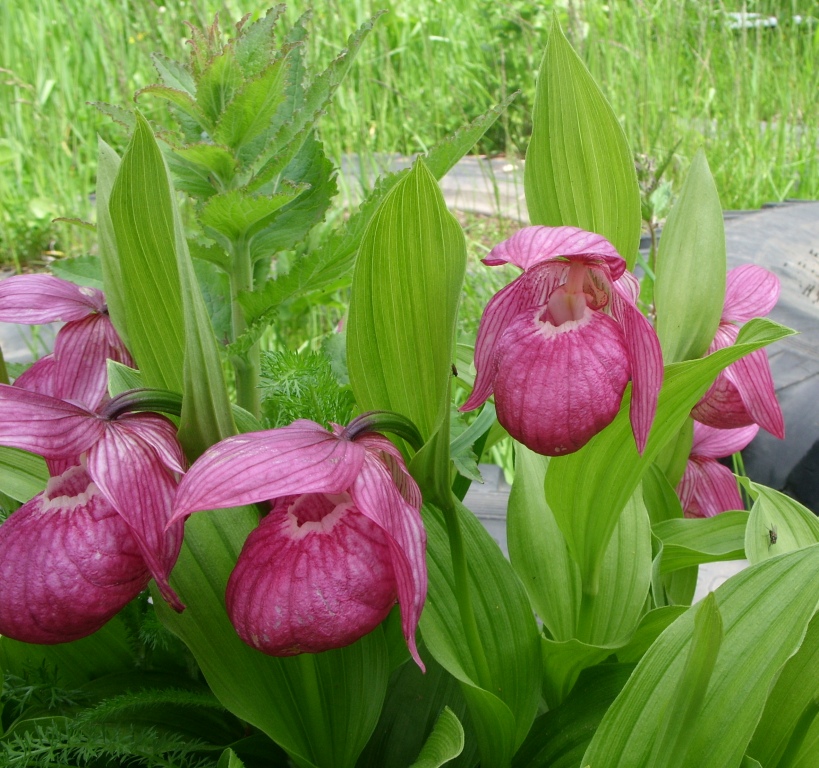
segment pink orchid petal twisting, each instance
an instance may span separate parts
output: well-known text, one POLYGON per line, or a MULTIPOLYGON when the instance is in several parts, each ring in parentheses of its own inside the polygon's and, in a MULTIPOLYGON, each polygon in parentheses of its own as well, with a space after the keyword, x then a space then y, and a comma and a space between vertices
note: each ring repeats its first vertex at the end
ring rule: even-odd
POLYGON ((40 324, 58 321, 68 322, 83 319, 90 314, 104 311, 105 307, 104 297, 101 291, 90 287, 82 287, 50 275, 37 274, 13 276, 0 281, 0 322, 8 322, 24 324, 40 324))

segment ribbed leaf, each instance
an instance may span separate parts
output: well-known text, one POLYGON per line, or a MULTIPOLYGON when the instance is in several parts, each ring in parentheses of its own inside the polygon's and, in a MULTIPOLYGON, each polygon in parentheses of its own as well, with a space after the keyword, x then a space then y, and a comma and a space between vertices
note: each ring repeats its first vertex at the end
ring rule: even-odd
POLYGON ((437 768, 450 762, 461 754, 464 747, 464 730, 458 718, 451 709, 445 707, 437 721, 432 732, 423 747, 416 760, 409 768, 437 768))
POLYGON ((735 345, 719 351, 703 359, 675 364, 667 368, 654 423, 646 448, 642 456, 637 452, 628 418, 629 394, 625 397, 620 412, 611 425, 593 438, 584 448, 574 454, 551 460, 546 479, 546 497, 564 535, 573 557, 580 566, 584 590, 594 594, 600 587, 599 577, 606 547, 622 510, 661 448, 679 432, 693 406, 702 396, 718 372, 742 356, 792 334, 790 330, 764 319, 750 321, 743 327, 735 345))
POLYGON ((196 89, 196 85, 190 72, 184 65, 156 52, 150 56, 163 85, 186 93, 190 96, 195 98, 196 89))
POLYGON ((639 661, 660 634, 688 609, 683 606, 664 606, 650 611, 643 616, 637 629, 629 642, 617 651, 617 657, 620 662, 631 663, 639 661))
POLYGON ((654 295, 657 317, 657 330, 666 364, 701 357, 706 353, 716 334, 725 296, 727 262, 723 216, 717 190, 704 153, 701 149, 695 156, 679 198, 672 209, 662 233, 657 259, 654 295))
POLYGON ((49 473, 44 460, 39 456, 17 449, 1 446, 0 452, 0 492, 19 502, 26 502, 44 489, 49 477, 49 473))
MULTIPOLYGON (((762 711, 771 685, 783 664, 799 648, 818 603, 815 591, 803 588, 819 579, 819 545, 762 562, 731 578, 714 593, 723 624, 724 637, 701 709, 687 730, 689 745, 685 759, 674 764, 682 768, 707 765, 714 768, 732 768, 740 763, 762 711)), ((671 625, 648 651, 616 701, 607 712, 583 758, 582 765, 602 765, 613 768, 648 764, 661 723, 668 714, 693 642, 696 606, 671 625)))
POLYGON ((206 66, 199 79, 196 100, 197 111, 203 116, 207 126, 216 126, 227 106, 232 100, 243 83, 243 74, 237 61, 233 47, 227 45, 222 53, 214 57, 206 66))
POLYGON ((534 103, 532 136, 526 155, 524 182, 527 206, 531 223, 552 226, 571 225, 603 235, 611 242, 632 268, 636 259, 641 229, 641 203, 634 162, 623 131, 612 109, 584 64, 571 47, 555 17, 539 72, 534 103))
POLYGON ((203 127, 208 125, 207 119, 194 98, 186 91, 164 85, 156 84, 151 84, 137 91, 135 96, 137 99, 146 93, 153 94, 170 102, 181 110, 186 115, 203 127))
POLYGON ((663 551, 660 573, 667 573, 684 568, 710 562, 718 562, 745 558, 745 537, 749 516, 747 512, 739 511, 730 511, 718 515, 712 518, 667 520, 654 526, 653 531, 663 542, 663 551))
POLYGON ((217 234, 223 236, 219 240, 223 245, 240 239, 249 237, 265 227, 281 207, 294 199, 301 189, 291 189, 269 196, 249 194, 241 190, 237 189, 215 195, 208 200, 199 216, 200 223, 207 230, 212 230, 217 234))

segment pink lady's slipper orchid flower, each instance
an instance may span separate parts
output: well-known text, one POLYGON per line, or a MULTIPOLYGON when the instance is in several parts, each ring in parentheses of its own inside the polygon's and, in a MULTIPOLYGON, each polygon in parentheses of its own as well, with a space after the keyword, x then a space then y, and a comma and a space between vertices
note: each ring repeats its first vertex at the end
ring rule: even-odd
MULTIPOLYGON (((785 433, 783 414, 776 397, 770 365, 764 350, 758 350, 733 363, 721 372, 701 401, 696 405, 691 414, 695 420, 709 426, 722 429, 731 429, 757 424, 782 440, 785 433)), ((773 273, 759 266, 743 265, 728 272, 724 307, 716 336, 708 350, 709 354, 734 344, 739 332, 739 325, 753 318, 767 315, 773 308, 778 298, 780 289, 779 281, 773 273)))
POLYGON ((43 394, 0 384, 0 444, 23 449, 69 466, 49 481, 45 491, 18 509, 0 527, 0 633, 26 642, 51 643, 70 641, 94 632, 146 586, 152 575, 166 600, 177 610, 184 608, 167 581, 176 560, 182 540, 182 525, 170 526, 166 532, 177 483, 176 475, 182 473, 184 460, 173 423, 156 413, 129 413, 131 392, 110 400, 99 413, 43 394))
POLYGON ((491 299, 482 316, 475 352, 476 379, 473 392, 461 410, 473 410, 494 394, 498 420, 510 435, 540 454, 555 456, 577 451, 613 420, 619 410, 626 385, 632 380, 630 417, 638 451, 643 452, 656 409, 663 374, 662 355, 657 335, 636 306, 639 285, 612 244, 601 236, 573 227, 532 226, 523 229, 493 249, 483 263, 492 266, 510 262, 525 272, 491 299))
POLYGON ((717 429, 695 422, 692 449, 682 478, 676 489, 686 517, 711 517, 727 510, 742 510, 744 506, 733 473, 725 466, 719 463, 717 459, 729 456, 745 448, 757 434, 759 428, 756 424, 736 429, 717 429))
POLYGON ((47 274, 14 276, 0 281, 0 321, 24 324, 39 324, 57 321, 66 321, 56 336, 54 352, 38 361, 14 382, 17 386, 68 401, 78 403, 95 410, 107 397, 107 358, 134 367, 134 362, 111 323, 102 292, 92 287, 82 287, 47 274))
POLYGON ((191 467, 179 486, 173 520, 179 520, 195 511, 271 501, 271 510, 247 539, 227 586, 225 607, 238 634, 247 644, 269 655, 280 656, 319 652, 348 645, 374 629, 388 614, 397 600, 401 607, 402 627, 412 657, 424 669, 415 644, 415 633, 426 595, 425 534, 420 515, 421 495, 398 450, 388 439, 374 432, 366 414, 344 428, 332 424, 332 432, 311 421, 300 420, 281 428, 231 437, 210 448, 191 467))

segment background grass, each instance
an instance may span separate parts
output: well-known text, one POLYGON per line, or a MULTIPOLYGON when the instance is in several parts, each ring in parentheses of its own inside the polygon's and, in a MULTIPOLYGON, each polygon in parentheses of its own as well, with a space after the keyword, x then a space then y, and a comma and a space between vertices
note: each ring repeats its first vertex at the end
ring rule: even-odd
MULTIPOLYGON (((614 106, 637 153, 660 159, 676 147, 667 175, 676 189, 695 150, 704 145, 726 208, 748 208, 787 197, 819 198, 819 101, 815 84, 819 81, 819 2, 755 2, 699 0, 566 0, 557 7, 569 36, 614 106), (776 28, 731 30, 726 13, 743 9, 779 17, 776 28)), ((184 18, 204 25, 218 10, 224 19, 237 19, 242 11, 262 12, 265 7, 237 1, 189 0, 165 5, 141 0, 0 0, 0 235, 0 260, 20 265, 49 251, 75 253, 92 245, 82 231, 51 224, 53 216, 92 217, 97 133, 120 149, 126 135, 86 102, 129 104, 134 90, 155 80, 148 54, 156 49, 177 58, 186 56, 184 18)), ((342 48, 347 35, 377 9, 389 9, 366 44, 322 125, 323 137, 336 158, 351 152, 367 157, 384 152, 412 153, 421 150, 519 88, 523 94, 479 146, 480 152, 520 154, 526 149, 534 82, 552 10, 548 3, 518 0, 315 0, 311 59, 324 65, 342 48)), ((295 1, 286 13, 292 21, 306 6, 295 1)), ((161 104, 145 99, 144 108, 158 118, 161 104)))

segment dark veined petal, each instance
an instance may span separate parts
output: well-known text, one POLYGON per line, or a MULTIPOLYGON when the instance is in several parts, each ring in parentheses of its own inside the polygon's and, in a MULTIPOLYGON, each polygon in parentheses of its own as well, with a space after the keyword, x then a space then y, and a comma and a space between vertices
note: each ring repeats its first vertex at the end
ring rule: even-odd
POLYGON ((236 506, 303 493, 341 493, 348 489, 360 471, 364 458, 364 448, 348 440, 341 439, 314 422, 299 420, 287 426, 272 430, 248 433, 226 439, 208 449, 190 468, 180 484, 176 499, 173 520, 178 520, 195 511, 236 506))
POLYGON ((78 456, 96 442, 105 430, 104 422, 93 413, 83 408, 46 395, 7 385, 0 385, 0 444, 23 449, 51 459, 69 458, 78 456))
POLYGON ((539 226, 530 226, 520 230, 511 237, 495 246, 483 262, 489 266, 511 263, 527 271, 538 264, 561 257, 574 257, 590 264, 602 262, 608 267, 612 280, 616 280, 624 273, 626 262, 610 242, 600 235, 570 226, 555 227, 539 226))
POLYGON ((106 423, 106 432, 88 453, 87 467, 89 475, 129 526, 143 557, 165 600, 177 611, 184 608, 168 581, 169 575, 176 561, 182 541, 183 523, 169 525, 176 488, 176 481, 170 472, 164 467, 155 450, 130 429, 128 424, 112 421, 106 423))
POLYGON ((82 468, 77 466, 50 480, 45 490, 12 514, 0 527, 0 634, 25 642, 46 644, 70 642, 95 632, 147 586, 150 576, 128 526, 95 486, 82 468))
POLYGON ((385 532, 389 548, 399 604, 401 609, 402 629, 411 655, 421 669, 425 669, 417 650, 415 634, 427 593, 426 548, 426 534, 422 521, 419 508, 408 504, 394 483, 391 470, 377 457, 368 452, 360 472, 351 489, 351 495, 357 509, 385 532))
POLYGON ((631 374, 628 352, 620 326, 609 316, 586 307, 582 319, 565 322, 556 327, 539 319, 537 312, 522 315, 507 329, 498 346, 498 372, 495 383, 495 403, 499 422, 516 439, 534 451, 545 455, 556 456, 577 451, 613 420, 619 409, 624 391, 631 374))
POLYGON ((55 384, 54 379, 55 362, 53 354, 49 354, 39 359, 18 377, 14 380, 14 386, 34 392, 54 397, 55 384))
POLYGON ((81 319, 93 312, 101 312, 105 306, 104 296, 101 291, 90 287, 82 287, 50 275, 38 274, 13 276, 0 281, 0 321, 27 324, 36 324, 60 321, 68 322, 81 319))
POLYGON ((477 408, 492 394, 494 381, 497 370, 497 347, 499 339, 512 322, 521 314, 545 306, 549 296, 560 283, 568 268, 564 262, 554 262, 522 275, 493 296, 485 308, 481 319, 475 347, 474 362, 477 373, 472 393, 460 410, 467 411, 477 408))
POLYGON ((108 395, 107 359, 111 359, 133 368, 134 362, 115 330, 107 314, 95 314, 67 323, 58 333, 55 341, 54 396, 64 400, 80 403, 95 411, 108 395))
POLYGON ((711 517, 724 511, 744 509, 734 476, 729 469, 711 458, 692 456, 687 463, 684 475, 677 489, 686 517, 711 517))
POLYGON ((117 422, 121 427, 151 446, 164 466, 173 473, 184 474, 185 470, 185 457, 181 446, 177 438, 177 428, 169 419, 159 414, 148 412, 142 413, 127 413, 117 418, 117 422))
POLYGON ((272 510, 248 537, 227 585, 226 602, 228 614, 240 637, 248 644, 267 654, 284 656, 307 652, 315 653, 348 645, 371 631, 386 617, 396 600, 396 586, 390 550, 385 532, 357 510, 349 495, 304 494, 278 499, 272 510))
POLYGON ((767 315, 774 307, 778 299, 780 291, 780 280, 770 271, 756 265, 743 265, 728 271, 724 306, 721 320, 743 323, 753 318, 767 315))
POLYGON ((630 408, 630 418, 638 450, 641 454, 645 448, 656 411, 659 394, 664 375, 662 352, 658 337, 647 318, 639 311, 631 297, 631 290, 620 281, 614 284, 615 289, 612 295, 612 314, 622 328, 631 367, 632 389, 630 408))
POLYGON ((693 442, 691 452, 692 454, 716 459, 726 457, 744 449, 754 439, 760 427, 756 424, 734 429, 717 429, 695 421, 693 427, 693 442))

